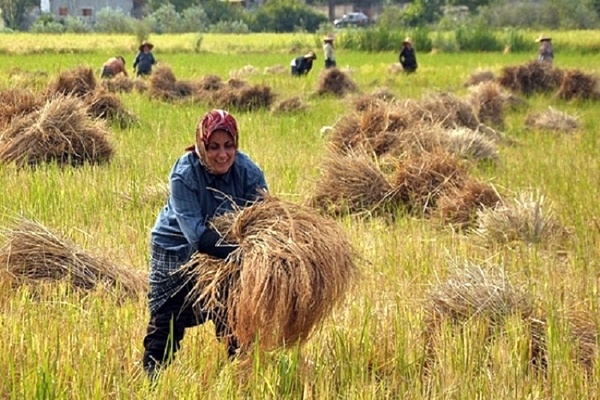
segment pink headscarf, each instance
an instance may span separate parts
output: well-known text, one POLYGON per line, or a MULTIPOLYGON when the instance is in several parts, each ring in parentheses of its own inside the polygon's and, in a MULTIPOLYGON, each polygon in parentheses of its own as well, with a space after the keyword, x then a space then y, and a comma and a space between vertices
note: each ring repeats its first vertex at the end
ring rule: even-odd
POLYGON ((208 143, 211 135, 218 130, 223 130, 229 133, 233 139, 234 145, 237 150, 239 136, 236 119, 228 112, 221 109, 213 109, 205 114, 198 123, 196 129, 196 142, 194 146, 190 146, 185 150, 193 151, 197 154, 205 168, 208 168, 209 164, 207 161, 205 147, 208 143))

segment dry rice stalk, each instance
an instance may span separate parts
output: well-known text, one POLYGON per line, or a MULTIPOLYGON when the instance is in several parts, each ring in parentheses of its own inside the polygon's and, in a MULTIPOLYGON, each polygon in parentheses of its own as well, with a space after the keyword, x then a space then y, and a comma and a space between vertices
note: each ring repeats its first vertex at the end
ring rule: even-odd
POLYGON ((118 96, 103 89, 94 91, 93 95, 86 97, 87 109, 87 114, 94 118, 101 118, 110 121, 114 121, 118 122, 121 128, 125 128, 129 126, 137 120, 135 116, 126 110, 118 96))
POLYGON ((566 71, 563 76, 562 82, 556 95, 559 98, 567 100, 576 99, 600 99, 600 93, 598 85, 598 77, 594 75, 585 73, 578 70, 572 70, 570 71, 566 71))
POLYGON ((160 205, 165 203, 170 194, 170 187, 168 183, 159 182, 153 185, 145 186, 140 190, 135 188, 130 192, 121 193, 121 195, 126 201, 138 204, 151 205, 160 205), (134 190, 138 194, 133 194, 134 190))
POLYGON ((488 242, 507 243, 518 241, 533 244, 551 242, 557 238, 561 238, 567 234, 566 230, 556 222, 550 205, 547 210, 544 204, 546 198, 542 195, 527 194, 523 193, 518 197, 507 203, 500 204, 493 208, 485 208, 478 211, 478 226, 475 232, 488 242))
POLYGON ((317 91, 318 95, 332 94, 339 97, 343 97, 348 93, 358 91, 358 86, 348 75, 337 68, 330 68, 325 70, 320 76, 317 91))
POLYGON ((206 75, 199 81, 198 86, 203 90, 209 91, 213 91, 218 90, 224 87, 224 84, 221 79, 219 75, 214 75, 208 74, 210 75, 206 75))
POLYGON ((380 97, 374 94, 362 94, 354 97, 350 99, 350 107, 354 110, 358 112, 364 112, 369 110, 373 108, 382 108, 388 107, 389 101, 393 101, 395 98, 390 97, 388 98, 380 97))
POLYGON ((240 78, 245 76, 254 75, 258 73, 258 69, 255 67, 251 65, 247 65, 237 70, 231 70, 228 75, 232 78, 240 78))
POLYGON ((0 249, 0 274, 14 284, 22 284, 39 281, 48 281, 67 280, 74 288, 90 290, 100 285, 119 288, 124 294, 132 296, 139 296, 147 293, 147 274, 119 266, 104 258, 86 253, 73 243, 62 239, 41 224, 22 218, 14 229, 2 229, 3 243, 0 249))
POLYGON ((593 372, 598 355, 598 351, 599 335, 598 337, 599 328, 597 320, 591 313, 579 311, 578 312, 572 311, 567 316, 567 320, 569 324, 572 343, 575 345, 573 358, 579 361, 588 372, 593 372))
POLYGON ((461 158, 479 161, 484 160, 496 161, 498 157, 498 152, 496 143, 477 131, 464 127, 460 128, 450 129, 444 130, 444 134, 441 141, 442 148, 447 152, 461 158))
POLYGON ((292 97, 283 100, 278 103, 272 108, 272 112, 278 114, 283 113, 298 112, 306 110, 307 104, 302 101, 301 97, 297 96, 292 97))
POLYGON ((564 112, 555 109, 549 106, 545 112, 537 112, 526 115, 525 125, 530 128, 570 134, 579 128, 577 117, 573 117, 564 112))
POLYGON ((226 85, 235 89, 239 89, 241 88, 250 86, 248 82, 242 79, 233 77, 227 80, 226 85))
POLYGON ((15 119, 9 128, 0 139, 0 162, 7 163, 15 162, 18 166, 33 165, 46 162, 56 162, 62 165, 78 166, 86 162, 94 164, 108 162, 112 156, 114 151, 108 139, 108 133, 103 122, 99 120, 92 121, 88 118, 83 102, 76 97, 60 95, 50 100, 40 110, 15 119))
POLYGON ((47 98, 51 98, 58 94, 69 95, 80 97, 84 97, 92 93, 96 88, 96 79, 91 68, 81 66, 74 69, 62 72, 56 80, 50 84, 47 90, 46 95, 47 98))
POLYGON ((404 103, 404 107, 409 111, 412 116, 413 123, 440 124, 447 128, 466 127, 475 129, 481 124, 472 106, 468 103, 460 99, 455 95, 450 93, 438 93, 436 94, 429 94, 419 101, 409 100, 404 103))
POLYGON ((343 155, 331 151, 324 160, 320 168, 321 174, 315 186, 314 193, 310 201, 311 205, 334 215, 350 213, 364 213, 377 214, 385 210, 389 206, 394 206, 388 203, 387 194, 391 191, 392 187, 386 177, 372 157, 363 152, 353 152, 343 155))
POLYGON ((481 123, 490 125, 501 128, 504 126, 504 108, 508 103, 510 96, 498 83, 492 81, 488 81, 474 86, 470 87, 468 101, 473 107, 481 123))
POLYGON ((520 92, 527 96, 537 92, 548 92, 556 89, 560 86, 563 76, 563 71, 541 62, 533 61, 526 64, 518 66, 508 66, 503 68, 501 75, 498 81, 500 85, 509 89, 515 92, 520 92))
POLYGON ((276 64, 278 65, 268 66, 270 67, 265 67, 264 72, 266 74, 283 74, 288 72, 288 69, 284 66, 280 64, 276 64))
POLYGON ((460 229, 466 229, 471 228, 476 223, 477 211, 483 208, 494 208, 501 200, 500 196, 492 185, 472 179, 468 179, 462 187, 452 189, 439 198, 438 206, 442 222, 451 224, 460 229))
POLYGON ((12 89, 4 90, 0 92, 0 130, 4 130, 5 127, 10 124, 13 118, 25 115, 39 109, 43 105, 43 101, 39 98, 30 90, 24 89, 14 88, 12 89))
POLYGON ((218 107, 227 109, 231 108, 235 108, 242 111, 252 111, 263 108, 269 108, 272 104, 275 98, 275 94, 269 86, 260 84, 252 86, 245 86, 238 89, 227 86, 219 90, 215 91, 210 100, 213 105, 218 107))
POLYGON ((409 212, 419 215, 427 214, 437 206, 437 200, 449 190, 462 187, 467 177, 466 165, 454 156, 446 153, 424 153, 420 155, 410 155, 405 159, 399 162, 393 178, 393 191, 392 198, 404 205, 409 212))
POLYGON ((226 221, 215 221, 215 226, 228 226, 228 230, 223 233, 226 240, 240 246, 228 261, 208 261, 205 255, 196 254, 184 269, 191 267, 197 282, 192 294, 202 301, 213 299, 218 302, 226 282, 230 284, 227 306, 228 322, 234 335, 243 348, 249 348, 258 337, 261 348, 268 349, 283 346, 292 346, 307 339, 313 330, 344 298, 358 272, 353 260, 354 252, 348 240, 335 221, 320 216, 315 210, 278 200, 267 195, 264 201, 222 217, 226 221))
POLYGON ((152 73, 150 77, 150 96, 156 98, 168 101, 176 100, 190 96, 193 94, 193 87, 192 83, 185 81, 178 81, 175 76, 170 67, 163 65, 159 65, 152 73))
POLYGON ((123 93, 130 93, 134 88, 134 82, 128 77, 122 74, 119 74, 114 77, 109 79, 101 79, 100 86, 106 90, 112 93, 122 92, 123 93))
POLYGON ((478 85, 481 83, 493 81, 495 78, 495 76, 493 72, 489 70, 480 70, 482 71, 477 71, 472 74, 471 75, 468 79, 465 84, 466 87, 478 85))
POLYGON ((148 90, 148 86, 145 79, 138 77, 137 77, 132 80, 133 86, 133 90, 137 91, 139 93, 144 93, 148 90))

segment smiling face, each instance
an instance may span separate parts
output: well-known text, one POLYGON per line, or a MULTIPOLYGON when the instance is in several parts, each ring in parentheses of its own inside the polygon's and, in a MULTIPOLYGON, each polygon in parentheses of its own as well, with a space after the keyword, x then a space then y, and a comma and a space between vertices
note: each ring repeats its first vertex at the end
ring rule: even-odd
POLYGON ((236 148, 233 138, 226 130, 216 130, 211 134, 209 139, 205 146, 207 159, 211 172, 216 175, 222 175, 228 172, 235 160, 236 148))

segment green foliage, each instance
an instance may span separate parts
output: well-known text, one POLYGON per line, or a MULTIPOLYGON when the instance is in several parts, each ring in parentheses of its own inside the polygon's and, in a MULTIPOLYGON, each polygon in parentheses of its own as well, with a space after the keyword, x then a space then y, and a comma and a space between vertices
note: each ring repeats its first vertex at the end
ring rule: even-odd
POLYGON ((161 8, 167 5, 172 5, 179 14, 184 10, 188 8, 193 7, 199 5, 198 0, 148 0, 147 4, 150 12, 154 12, 161 8))
POLYGON ((209 25, 209 32, 213 33, 244 34, 250 33, 250 29, 248 27, 245 22, 240 20, 241 21, 220 21, 215 24, 209 25))
POLYGON ((90 32, 92 29, 89 24, 75 17, 67 16, 64 20, 65 32, 74 33, 83 33, 90 32))
POLYGON ((150 14, 147 18, 153 32, 161 34, 164 33, 176 33, 181 32, 181 17, 172 4, 168 3, 159 7, 157 10, 150 14))
POLYGON ((231 3, 218 0, 209 0, 207 1, 202 1, 201 4, 205 12, 210 23, 214 24, 221 21, 234 21, 245 20, 245 16, 243 10, 239 7, 232 5, 231 3))
POLYGON ((469 12, 473 13, 477 12, 478 8, 489 5, 491 3, 495 0, 446 0, 446 4, 450 6, 466 6, 469 8, 469 12))
POLYGON ((196 53, 200 53, 203 40, 204 40, 204 36, 200 33, 198 33, 195 38, 194 45, 194 52, 196 53))
POLYGON ((515 29, 508 29, 507 34, 506 44, 512 52, 531 52, 536 50, 537 44, 530 38, 525 37, 525 35, 519 31, 515 29))
POLYGON ((416 50, 424 52, 430 52, 433 47, 433 41, 430 36, 432 36, 430 32, 427 28, 423 27, 419 27, 413 31, 413 33, 409 35, 412 38, 413 44, 416 50))
POLYGON ((297 0, 274 0, 269 2, 259 9, 250 21, 249 25, 252 31, 293 32, 300 30, 311 32, 316 32, 321 24, 328 21, 325 16, 314 11, 309 7, 297 0))
POLYGON ((384 6, 382 13, 377 21, 377 25, 382 26, 388 29, 398 29, 403 27, 403 10, 399 6, 391 4, 384 6))
POLYGON ((407 7, 403 16, 403 23, 409 26, 415 27, 436 22, 441 18, 441 7, 445 2, 442 0, 415 0, 407 7))
POLYGON ((445 53, 455 53, 459 51, 459 47, 457 43, 455 35, 449 35, 441 31, 437 31, 433 37, 432 44, 433 48, 445 53))
POLYGON ((203 32, 207 30, 209 23, 209 21, 205 11, 200 5, 198 5, 185 9, 181 14, 181 32, 203 32))
POLYGON ((117 9, 113 9, 109 7, 106 7, 99 10, 96 15, 95 31, 107 33, 133 33, 135 19, 124 14, 123 10, 117 9))
POLYGON ((151 27, 149 23, 145 20, 136 20, 133 25, 133 32, 135 36, 135 43, 138 44, 142 43, 144 40, 148 40, 151 32, 151 27))
POLYGON ((30 32, 35 33, 65 33, 65 27, 63 23, 54 20, 53 16, 51 14, 47 14, 42 17, 38 18, 34 23, 29 29, 30 32))
POLYGON ((496 38, 493 32, 489 30, 487 26, 482 23, 477 23, 475 24, 459 26, 455 31, 455 35, 458 46, 461 51, 499 51, 503 49, 503 47, 499 40, 496 38))
POLYGON ((14 30, 18 30, 20 28, 21 22, 26 11, 28 7, 36 5, 36 0, 0 0, 0 8, 2 17, 6 26, 7 27, 14 30))
POLYGON ((346 29, 340 34, 336 40, 336 45, 340 48, 373 52, 386 51, 398 51, 402 42, 405 37, 402 32, 395 30, 390 30, 383 26, 372 26, 374 27, 355 29, 346 29))

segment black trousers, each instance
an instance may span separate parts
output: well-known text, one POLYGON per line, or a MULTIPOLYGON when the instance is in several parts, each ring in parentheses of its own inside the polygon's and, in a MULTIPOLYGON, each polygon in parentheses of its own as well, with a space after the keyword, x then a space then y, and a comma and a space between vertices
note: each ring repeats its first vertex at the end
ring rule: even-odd
POLYGON ((325 68, 327 69, 331 68, 335 68, 336 66, 336 61, 334 60, 329 59, 325 59, 325 68))
POLYGON ((226 322, 226 310, 215 310, 198 312, 186 298, 192 287, 191 282, 172 297, 151 317, 147 327, 146 335, 143 342, 144 346, 143 367, 148 372, 153 372, 159 367, 166 366, 171 363, 180 347, 180 343, 184 337, 185 329, 202 324, 210 320, 214 321, 217 339, 225 341, 229 358, 234 357, 239 346, 230 331, 226 322))

